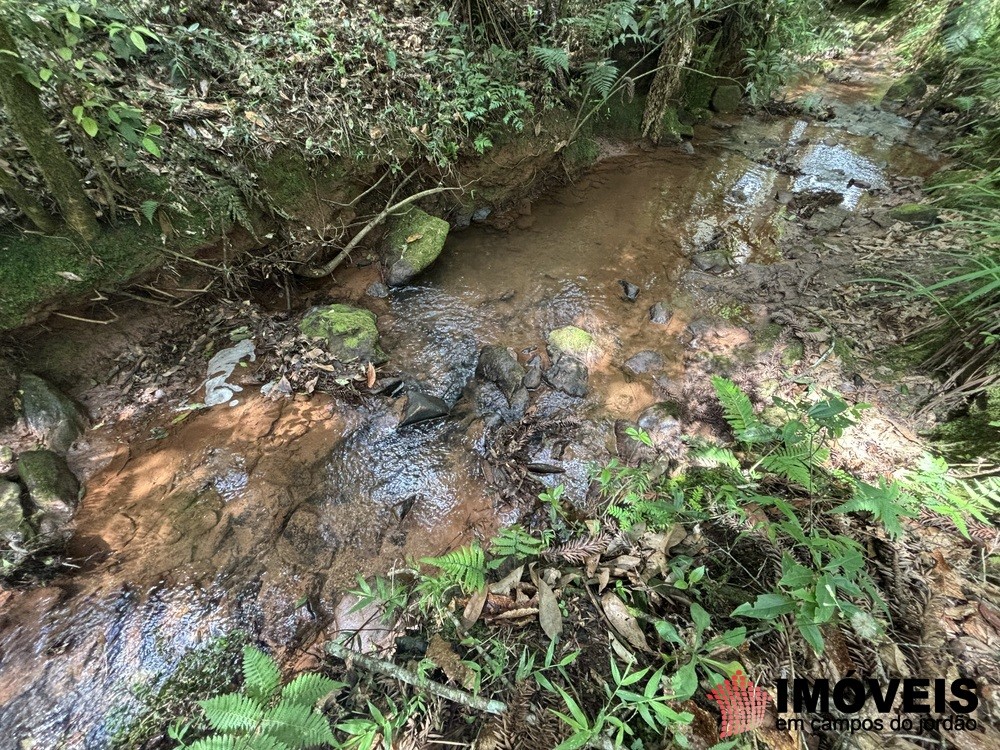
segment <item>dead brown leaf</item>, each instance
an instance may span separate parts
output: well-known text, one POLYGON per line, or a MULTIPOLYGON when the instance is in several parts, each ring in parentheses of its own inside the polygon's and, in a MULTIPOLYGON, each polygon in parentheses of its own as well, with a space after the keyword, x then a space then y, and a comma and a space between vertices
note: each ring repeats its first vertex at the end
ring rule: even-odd
POLYGON ((606 617, 616 633, 623 637, 631 646, 644 652, 651 651, 636 618, 631 615, 623 601, 613 591, 609 591, 602 596, 600 601, 606 617))

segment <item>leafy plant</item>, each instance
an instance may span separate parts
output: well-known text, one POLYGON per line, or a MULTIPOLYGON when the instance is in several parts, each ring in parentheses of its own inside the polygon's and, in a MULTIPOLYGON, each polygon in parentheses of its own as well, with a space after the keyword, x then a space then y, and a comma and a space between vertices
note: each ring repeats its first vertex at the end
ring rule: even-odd
POLYGON ((455 550, 439 557, 422 558, 421 562, 439 569, 441 578, 447 586, 456 586, 466 593, 472 593, 485 587, 486 563, 483 549, 475 542, 470 545, 455 550))
POLYGON ((320 699, 347 685, 318 674, 301 674, 282 687, 280 671, 272 657, 255 648, 247 646, 243 652, 244 691, 225 694, 199 701, 206 722, 214 733, 188 743, 184 740, 192 728, 192 722, 176 722, 167 733, 183 748, 194 750, 295 750, 323 746, 337 747, 336 741, 327 718, 315 708, 320 699))

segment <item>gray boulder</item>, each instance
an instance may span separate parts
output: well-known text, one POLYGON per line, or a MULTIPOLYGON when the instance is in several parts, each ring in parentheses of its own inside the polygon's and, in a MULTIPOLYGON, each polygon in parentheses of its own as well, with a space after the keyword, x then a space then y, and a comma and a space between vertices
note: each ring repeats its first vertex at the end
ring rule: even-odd
POLYGON ((446 402, 437 397, 428 395, 418 391, 411 391, 408 395, 402 419, 399 426, 404 427, 447 416, 451 409, 446 402))
POLYGON ((662 368, 664 364, 664 358, 657 352, 650 350, 646 350, 638 353, 629 358, 624 364, 624 369, 631 374, 636 375, 662 368))
POLYGON ((42 449, 23 453, 18 457, 18 473, 28 492, 30 512, 29 521, 41 537, 50 542, 66 541, 71 533, 70 525, 77 509, 81 494, 80 484, 63 457, 49 450, 42 449))
POLYGON ((19 380, 22 404, 22 413, 28 427, 47 448, 64 454, 86 428, 87 420, 83 410, 74 402, 46 381, 30 373, 23 373, 19 380))
POLYGON ((524 382, 526 374, 525 368, 520 365, 515 357, 506 347, 493 345, 483 347, 480 352, 477 368, 477 374, 484 379, 495 384, 507 400, 512 407, 525 388, 524 382))

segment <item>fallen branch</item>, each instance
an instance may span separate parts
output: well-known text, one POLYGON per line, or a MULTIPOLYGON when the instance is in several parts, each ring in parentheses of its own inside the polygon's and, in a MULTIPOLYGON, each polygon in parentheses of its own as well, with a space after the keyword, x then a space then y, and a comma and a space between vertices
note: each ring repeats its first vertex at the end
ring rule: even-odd
POLYGON ((500 701, 481 698, 459 689, 446 686, 414 673, 393 663, 353 651, 341 643, 331 642, 325 646, 328 653, 343 660, 352 662, 366 669, 398 680, 450 701, 464 705, 475 710, 497 715, 505 713, 507 709, 506 704, 500 701))
POLYGON ((408 205, 425 197, 450 190, 458 190, 462 188, 439 186, 412 195, 386 208, 365 225, 332 260, 322 266, 314 268, 308 268, 297 271, 298 275, 309 278, 321 278, 329 275, 344 261, 352 250, 360 243, 363 238, 391 214, 408 205))

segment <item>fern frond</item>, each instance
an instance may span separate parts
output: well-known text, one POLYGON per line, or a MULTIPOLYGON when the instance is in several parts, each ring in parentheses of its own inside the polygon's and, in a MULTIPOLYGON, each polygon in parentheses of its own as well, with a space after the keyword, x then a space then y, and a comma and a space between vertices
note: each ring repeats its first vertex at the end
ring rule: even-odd
POLYGON ((459 586, 465 593, 470 594, 481 589, 485 586, 485 578, 486 568, 484 552, 476 542, 468 546, 460 548, 440 557, 426 558, 421 559, 422 563, 439 568, 449 582, 459 586))
POLYGON ((619 77, 618 67, 608 59, 584 65, 585 84, 604 99, 610 96, 619 77))
POLYGON ((231 735, 215 735, 197 740, 191 744, 186 746, 186 750, 242 750, 247 746, 244 738, 231 735))
POLYGON ((573 564, 583 564, 595 554, 600 554, 608 548, 609 539, 603 534, 596 536, 589 536, 577 538, 544 552, 543 557, 548 560, 561 560, 573 564))
POLYGON ((272 657, 256 648, 248 646, 243 649, 243 663, 242 668, 245 681, 245 689, 248 694, 262 703, 269 701, 275 694, 280 684, 281 676, 279 668, 272 657))
POLYGON ((906 497, 897 483, 888 484, 883 481, 878 487, 862 482, 858 482, 853 498, 832 510, 836 513, 869 512, 877 520, 881 522, 890 537, 895 538, 902 534, 903 530, 900 517, 915 517, 916 513, 906 505, 906 497))
POLYGON ((569 72, 569 52, 563 48, 553 47, 531 46, 531 55, 550 73, 555 73, 558 71, 569 72))
POLYGON ((711 381, 722 406, 725 418, 737 439, 741 442, 749 444, 773 441, 775 437, 775 430, 761 421, 757 416, 749 397, 734 383, 730 380, 719 376, 713 376, 711 381))
POLYGON ((312 706, 282 702, 266 713, 260 724, 262 733, 286 745, 293 750, 309 748, 319 745, 334 745, 335 739, 328 721, 324 715, 313 710, 312 706))
POLYGON ((231 693, 204 700, 199 702, 209 724, 215 730, 221 732, 248 731, 256 727, 264 714, 264 708, 258 701, 249 696, 238 693, 231 693))
POLYGON ((709 444, 693 447, 689 455, 692 464, 705 468, 725 467, 738 471, 742 468, 739 461, 732 450, 709 444))
POLYGON ((490 542, 490 552, 499 558, 490 563, 491 568, 499 567, 505 559, 510 558, 521 560, 538 555, 551 544, 552 536, 551 532, 545 534, 540 538, 534 536, 526 531, 519 525, 514 525, 503 530, 490 542))
POLYGON ((311 673, 305 673, 297 676, 282 689, 280 701, 313 707, 318 701, 336 690, 346 687, 346 683, 339 682, 319 674, 311 673))

